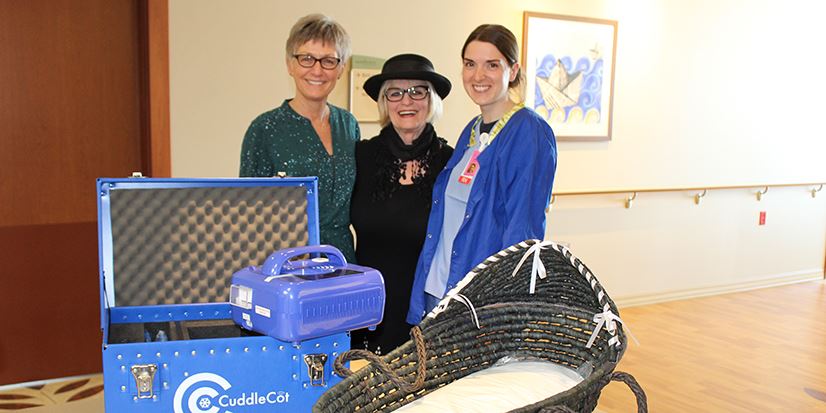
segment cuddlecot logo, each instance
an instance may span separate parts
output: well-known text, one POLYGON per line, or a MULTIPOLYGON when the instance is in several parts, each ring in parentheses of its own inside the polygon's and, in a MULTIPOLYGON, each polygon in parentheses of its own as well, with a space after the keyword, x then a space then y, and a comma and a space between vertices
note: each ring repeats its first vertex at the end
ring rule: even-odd
POLYGON ((267 393, 254 392, 237 394, 226 394, 232 385, 223 377, 213 373, 199 373, 185 379, 178 387, 174 396, 174 413, 219 413, 229 407, 237 407, 280 404, 289 403, 289 393, 282 391, 271 391, 267 393))

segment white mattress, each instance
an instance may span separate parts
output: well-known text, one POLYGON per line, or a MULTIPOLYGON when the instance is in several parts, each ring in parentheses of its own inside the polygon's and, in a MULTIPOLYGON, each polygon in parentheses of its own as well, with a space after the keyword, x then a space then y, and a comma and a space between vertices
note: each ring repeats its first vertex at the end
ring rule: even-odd
POLYGON ((516 360, 497 364, 491 367, 472 374, 456 381, 396 410, 396 412, 414 413, 484 413, 505 412, 537 402, 569 389, 584 380, 576 371, 550 362, 531 360, 516 360))

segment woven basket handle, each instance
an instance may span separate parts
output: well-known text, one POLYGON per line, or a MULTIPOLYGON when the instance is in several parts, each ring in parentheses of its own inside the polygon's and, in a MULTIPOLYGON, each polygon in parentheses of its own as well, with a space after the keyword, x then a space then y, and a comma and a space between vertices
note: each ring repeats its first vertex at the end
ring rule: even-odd
MULTIPOLYGON (((626 383, 636 397, 638 413, 648 413, 647 402, 647 396, 634 377, 628 373, 622 372, 613 372, 605 382, 605 386, 612 381, 620 381, 626 383)), ((576 413, 575 411, 564 405, 557 405, 546 407, 540 410, 539 413, 576 413)))
POLYGON ((340 354, 334 362, 334 369, 336 373, 343 377, 348 377, 354 373, 344 365, 345 362, 356 359, 365 359, 372 363, 394 383, 396 387, 408 393, 412 393, 417 391, 423 387, 426 375, 426 346, 424 341, 423 334, 418 326, 414 326, 410 331, 411 336, 415 343, 418 357, 417 374, 415 382, 411 384, 399 376, 381 357, 370 351, 361 349, 349 350, 340 354))
POLYGON ((636 380, 631 374, 623 372, 615 371, 610 376, 610 380, 624 382, 629 387, 636 397, 637 407, 637 413, 648 413, 647 401, 647 397, 644 391, 636 380))

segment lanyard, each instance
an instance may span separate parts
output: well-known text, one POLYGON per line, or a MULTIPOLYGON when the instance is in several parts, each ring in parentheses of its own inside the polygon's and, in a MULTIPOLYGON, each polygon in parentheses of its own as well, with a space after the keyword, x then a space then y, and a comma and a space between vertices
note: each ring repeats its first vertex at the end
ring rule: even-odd
MULTIPOLYGON (((516 105, 499 120, 494 126, 489 134, 487 133, 480 134, 479 138, 480 142, 480 152, 490 145, 498 134, 510 119, 514 113, 523 108, 525 105, 520 103, 516 105)), ((469 147, 476 145, 476 136, 478 133, 482 117, 480 114, 476 119, 472 128, 468 146, 469 147)))

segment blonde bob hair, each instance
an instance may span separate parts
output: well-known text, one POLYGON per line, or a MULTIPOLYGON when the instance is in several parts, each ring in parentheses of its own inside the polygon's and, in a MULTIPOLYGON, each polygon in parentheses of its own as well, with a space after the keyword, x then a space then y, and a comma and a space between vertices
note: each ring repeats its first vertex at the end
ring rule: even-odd
POLYGON ((322 14, 311 14, 301 18, 293 25, 286 43, 286 58, 288 62, 299 47, 310 41, 319 41, 325 44, 334 46, 341 61, 342 66, 350 56, 351 50, 351 41, 349 36, 341 25, 327 16, 322 14))

